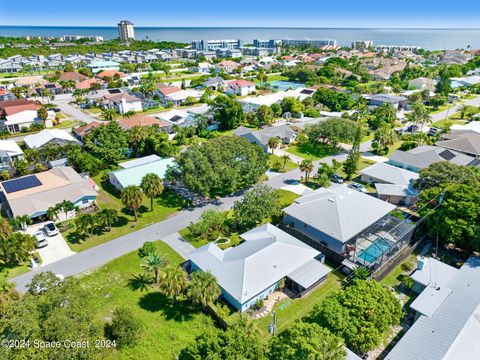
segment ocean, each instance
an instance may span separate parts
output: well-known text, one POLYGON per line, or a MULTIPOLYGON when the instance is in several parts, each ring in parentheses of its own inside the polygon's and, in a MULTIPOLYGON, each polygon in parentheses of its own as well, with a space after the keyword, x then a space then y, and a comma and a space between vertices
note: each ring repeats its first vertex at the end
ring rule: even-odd
MULTIPOLYGON (((238 38, 244 43, 251 43, 254 38, 269 39, 322 39, 327 38, 337 40, 339 45, 348 46, 355 40, 373 40, 375 45, 404 45, 419 46, 425 49, 434 50, 480 48, 480 29, 397 29, 375 28, 371 29, 363 28, 259 28, 199 27, 135 27, 135 34, 137 39, 148 39, 158 41, 165 41, 188 42, 199 39, 215 39, 238 38)), ((117 27, 63 27, 41 26, 0 26, 0 36, 53 36, 58 37, 64 35, 92 35, 103 36, 105 40, 118 37, 117 27)))

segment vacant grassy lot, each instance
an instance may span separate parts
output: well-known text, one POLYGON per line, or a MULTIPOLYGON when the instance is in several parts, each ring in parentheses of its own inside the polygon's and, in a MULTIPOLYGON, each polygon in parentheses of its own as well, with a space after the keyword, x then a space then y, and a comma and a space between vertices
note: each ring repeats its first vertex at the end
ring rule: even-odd
MULTIPOLYGON (((162 295, 145 283, 145 275, 141 266, 142 260, 138 257, 137 252, 132 252, 113 261, 85 276, 81 280, 81 285, 90 291, 84 305, 91 311, 91 316, 103 322, 110 317, 114 309, 121 306, 129 308, 142 324, 142 332, 137 345, 121 350, 113 355, 111 359, 141 359, 145 360, 154 359, 175 359, 181 349, 194 341, 195 337, 206 331, 214 328, 213 320, 208 316, 202 313, 198 307, 193 305, 185 299, 181 299, 176 303, 171 299, 162 295)), ((180 265, 184 260, 167 245, 160 241, 155 243, 159 252, 168 260, 171 265, 180 265)))
POLYGON ((308 143, 304 143, 296 145, 290 146, 286 151, 294 155, 307 159, 318 160, 325 157, 337 154, 339 152, 331 146, 327 144, 321 144, 315 145, 308 143))
MULTIPOLYGON (((97 201, 98 205, 102 208, 109 208, 117 210, 119 215, 117 222, 113 224, 113 230, 95 234, 91 238, 79 236, 73 226, 63 234, 69 245, 73 251, 82 251, 92 247, 119 237, 165 219, 178 211, 187 205, 187 201, 175 194, 174 192, 166 190, 160 197, 154 200, 154 209, 150 212, 150 198, 144 197, 142 206, 139 210, 139 219, 135 221, 133 213, 123 207, 120 198, 119 192, 112 186, 104 175, 106 171, 94 177, 95 182, 101 187, 97 201)), ((73 220, 69 223, 73 224, 73 220)))
POLYGON ((269 168, 274 171, 276 171, 280 170, 283 172, 287 172, 295 169, 298 168, 298 165, 292 161, 288 160, 287 160, 285 168, 284 165, 284 161, 281 157, 274 154, 269 154, 268 165, 269 163, 269 168), (276 169, 276 164, 281 164, 280 169, 276 169))

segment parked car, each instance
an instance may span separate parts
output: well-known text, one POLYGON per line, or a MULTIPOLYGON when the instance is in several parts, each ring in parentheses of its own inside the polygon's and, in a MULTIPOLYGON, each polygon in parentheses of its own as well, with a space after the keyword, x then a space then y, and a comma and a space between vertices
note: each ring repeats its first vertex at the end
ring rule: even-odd
POLYGON ((48 242, 43 231, 39 231, 35 233, 34 233, 33 237, 34 236, 36 240, 36 247, 38 248, 42 248, 47 246, 48 244, 48 242))
POLYGON ((436 136, 441 130, 441 129, 433 127, 432 128, 431 127, 427 133, 428 136, 436 136))
POLYGON ((359 191, 363 193, 366 193, 367 191, 366 187, 361 184, 352 182, 347 186, 350 188, 359 191))
POLYGON ((407 127, 406 131, 412 133, 418 130, 419 128, 419 126, 417 125, 411 125, 407 127))
POLYGON ((342 184, 344 183, 344 179, 340 176, 336 174, 333 174, 331 177, 331 181, 336 182, 334 183, 342 184))
POLYGON ((57 228, 53 222, 49 222, 44 225, 44 230, 48 237, 49 236, 54 236, 58 234, 59 234, 59 232, 57 228))

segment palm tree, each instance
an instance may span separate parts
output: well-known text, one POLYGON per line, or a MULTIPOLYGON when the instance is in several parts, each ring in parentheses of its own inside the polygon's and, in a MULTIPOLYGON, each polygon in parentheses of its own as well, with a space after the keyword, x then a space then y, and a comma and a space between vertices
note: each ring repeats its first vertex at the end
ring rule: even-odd
POLYGON ((21 216, 17 216, 16 218, 21 229, 24 230, 28 227, 27 226, 32 224, 32 220, 28 215, 25 215, 21 216))
POLYGON ((70 201, 66 200, 64 200, 59 204, 57 205, 59 210, 62 210, 65 214, 65 220, 69 219, 68 218, 68 213, 76 209, 75 205, 70 201))
POLYGON ((163 191, 163 183, 161 179, 157 174, 153 173, 147 173, 142 179, 141 184, 141 188, 143 192, 146 196, 150 198, 151 206, 151 211, 153 211, 153 207, 154 203, 153 198, 160 196, 163 191))
POLYGON ((305 159, 300 163, 299 167, 300 171, 305 173, 305 181, 308 181, 310 175, 314 168, 313 161, 310 159, 305 159))
POLYGON ((92 214, 88 213, 83 213, 75 219, 75 224, 77 233, 80 234, 84 233, 90 238, 92 236, 96 221, 95 217, 92 214))
POLYGON ((460 117, 461 119, 465 119, 465 118, 468 113, 470 109, 470 106, 466 105, 467 104, 463 104, 459 107, 460 117))
MULTIPOLYGON (((416 103, 412 104, 412 112, 406 115, 408 120, 412 122, 414 125, 419 124, 421 125, 421 130, 423 130, 423 126, 431 122, 431 119, 429 111, 422 103, 416 103)), ((411 131, 415 133, 415 130, 411 131)))
POLYGON ((171 267, 167 267, 163 270, 162 279, 159 285, 161 292, 167 296, 174 298, 175 302, 179 299, 177 298, 184 293, 188 285, 188 282, 186 273, 181 267, 177 266, 171 267))
POLYGON ((47 209, 46 214, 47 218, 53 221, 58 221, 58 217, 59 209, 56 207, 51 207, 47 209))
POLYGON ((280 145, 280 139, 277 137, 273 137, 268 140, 268 147, 272 150, 272 154, 274 154, 274 150, 280 145))
POLYGON ((112 121, 116 119, 117 113, 115 109, 111 108, 107 108, 102 110, 102 114, 101 117, 106 121, 112 121))
POLYGON ((284 154, 282 157, 283 163, 283 168, 284 172, 286 170, 286 166, 288 162, 289 161, 291 160, 290 156, 288 154, 284 154))
POLYGON ((159 281, 159 277, 160 271, 166 267, 168 263, 166 259, 164 258, 159 254, 155 252, 153 252, 146 257, 142 265, 143 268, 148 272, 153 272, 154 274, 154 285, 158 285, 159 281))
POLYGON ((383 123, 377 130, 374 135, 374 141, 380 145, 380 149, 384 149, 386 147, 394 144, 397 139, 397 135, 392 127, 389 124, 383 123))
POLYGON ((107 226, 108 230, 112 230, 112 224, 118 220, 118 214, 117 210, 113 209, 103 209, 98 213, 101 223, 106 226, 107 226))
POLYGON ((143 194, 141 189, 139 186, 131 185, 123 189, 121 193, 121 200, 124 206, 128 209, 134 212, 135 221, 139 220, 138 219, 137 211, 142 204, 143 198, 143 194))
POLYGON ((138 154, 139 146, 147 139, 149 135, 148 130, 146 127, 138 126, 133 126, 128 132, 128 139, 133 148, 133 149, 138 156, 138 154))
POLYGON ((211 302, 217 299, 220 295, 221 291, 214 276, 209 272, 197 271, 192 273, 190 283, 187 291, 187 295, 191 301, 200 305, 204 308, 211 302))

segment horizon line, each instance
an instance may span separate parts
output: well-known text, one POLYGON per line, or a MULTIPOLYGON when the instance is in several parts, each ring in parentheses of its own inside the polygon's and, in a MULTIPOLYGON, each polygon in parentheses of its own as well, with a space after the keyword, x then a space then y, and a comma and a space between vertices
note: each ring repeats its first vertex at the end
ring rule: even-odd
MULTIPOLYGON (((339 27, 335 26, 331 27, 308 27, 303 26, 299 27, 295 26, 152 26, 140 26, 133 25, 138 29, 146 29, 150 28, 163 29, 336 29, 341 30, 345 29, 352 30, 377 30, 381 29, 404 30, 480 30, 480 27, 339 27)), ((117 25, 91 25, 87 26, 83 25, 4 25, 0 24, 0 27, 18 27, 41 28, 111 28, 116 29, 117 25)), ((0 35, 1 38, 4 35, 0 35)))

